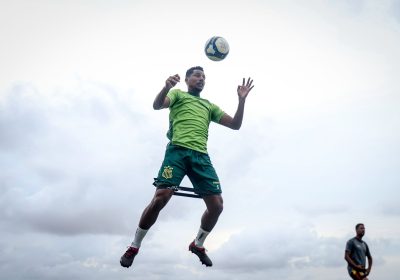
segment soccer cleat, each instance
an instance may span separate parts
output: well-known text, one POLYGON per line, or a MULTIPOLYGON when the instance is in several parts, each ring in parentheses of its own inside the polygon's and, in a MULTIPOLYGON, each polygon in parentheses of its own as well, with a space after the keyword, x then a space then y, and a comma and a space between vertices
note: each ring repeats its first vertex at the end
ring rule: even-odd
POLYGON ((138 254, 139 250, 138 248, 133 247, 129 246, 128 249, 121 258, 120 261, 121 266, 128 268, 131 266, 136 255, 138 254))
POLYGON ((206 249, 204 248, 197 247, 193 241, 189 246, 189 251, 190 251, 198 256, 201 263, 207 266, 207 267, 212 266, 212 262, 209 257, 208 257, 206 253, 206 249))

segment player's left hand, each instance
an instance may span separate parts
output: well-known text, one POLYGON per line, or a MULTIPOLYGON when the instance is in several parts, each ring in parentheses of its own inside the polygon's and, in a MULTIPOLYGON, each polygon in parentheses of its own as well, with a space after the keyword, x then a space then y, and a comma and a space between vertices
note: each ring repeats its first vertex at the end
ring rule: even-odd
POLYGON ((253 84, 252 86, 253 81, 249 76, 246 83, 245 78, 243 78, 243 82, 242 85, 238 85, 237 91, 239 98, 245 99, 248 95, 251 90, 254 86, 253 84))

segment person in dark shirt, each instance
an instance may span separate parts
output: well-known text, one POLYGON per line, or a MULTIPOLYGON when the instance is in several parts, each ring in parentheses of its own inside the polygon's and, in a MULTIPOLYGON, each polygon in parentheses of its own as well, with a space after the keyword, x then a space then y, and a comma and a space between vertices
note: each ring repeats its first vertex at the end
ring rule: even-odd
POLYGON ((365 228, 364 224, 360 223, 355 226, 356 236, 351 239, 347 241, 345 252, 345 259, 348 264, 348 271, 351 278, 355 280, 368 280, 367 276, 369 275, 372 267, 372 257, 368 245, 362 239, 365 233, 365 228), (366 257, 368 260, 368 268, 366 268, 366 257))

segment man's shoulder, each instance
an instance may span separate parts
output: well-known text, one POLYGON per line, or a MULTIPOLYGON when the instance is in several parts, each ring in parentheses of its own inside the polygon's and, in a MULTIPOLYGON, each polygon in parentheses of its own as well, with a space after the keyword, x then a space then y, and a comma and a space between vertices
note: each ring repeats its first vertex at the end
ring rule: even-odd
POLYGON ((365 241, 361 240, 360 239, 356 237, 352 237, 352 238, 348 240, 348 242, 357 243, 365 243, 365 241))
POLYGON ((192 100, 194 99, 199 100, 199 98, 191 95, 191 94, 186 91, 185 91, 181 89, 177 88, 169 91, 168 96, 179 99, 180 100, 192 100))
POLYGON ((219 108, 218 106, 209 100, 205 98, 201 97, 197 97, 192 95, 186 91, 185 91, 181 89, 177 88, 169 91, 168 95, 172 97, 172 96, 176 97, 181 100, 187 100, 192 102, 195 101, 200 103, 204 105, 209 108, 213 109, 215 108, 219 108))
POLYGON ((357 238, 354 237, 350 238, 347 242, 347 244, 354 244, 356 241, 356 239, 357 238))
POLYGON ((173 88, 175 89, 171 89, 168 93, 169 94, 185 94, 186 92, 178 88, 173 88))
POLYGON ((355 244, 355 246, 359 246, 363 244, 365 244, 368 248, 368 245, 364 240, 360 239, 356 238, 358 237, 354 237, 350 239, 349 239, 347 243, 350 244, 355 244))
POLYGON ((180 101, 184 99, 187 95, 187 93, 178 88, 174 88, 176 89, 172 89, 168 92, 167 96, 170 100, 170 107, 172 107, 175 103, 180 101))

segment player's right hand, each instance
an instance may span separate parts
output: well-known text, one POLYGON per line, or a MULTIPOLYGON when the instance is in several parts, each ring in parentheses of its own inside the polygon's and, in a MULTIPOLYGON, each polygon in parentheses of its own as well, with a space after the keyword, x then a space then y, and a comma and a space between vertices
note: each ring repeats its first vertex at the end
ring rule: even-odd
POLYGON ((171 76, 166 80, 166 84, 165 85, 167 90, 169 90, 175 86, 179 81, 180 83, 180 76, 178 74, 174 74, 176 75, 171 76))

